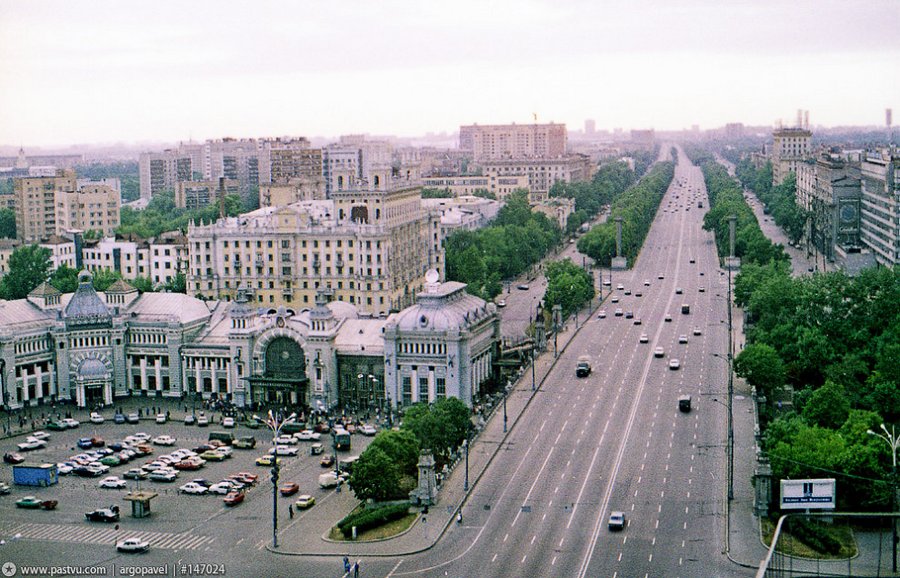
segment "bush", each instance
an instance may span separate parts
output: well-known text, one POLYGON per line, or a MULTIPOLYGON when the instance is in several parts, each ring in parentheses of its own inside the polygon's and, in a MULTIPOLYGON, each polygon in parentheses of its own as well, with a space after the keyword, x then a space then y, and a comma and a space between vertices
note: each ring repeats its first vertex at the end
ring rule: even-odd
POLYGON ((337 526, 346 539, 352 536, 352 528, 355 526, 359 532, 378 527, 395 520, 402 518, 408 514, 409 506, 405 504, 398 504, 370 510, 365 510, 357 512, 353 512, 341 520, 337 526))
POLYGON ((840 553, 842 546, 840 541, 835 538, 829 533, 827 528, 821 525, 804 520, 795 520, 790 523, 789 530, 790 534, 796 539, 802 542, 812 549, 822 553, 835 555, 840 553))

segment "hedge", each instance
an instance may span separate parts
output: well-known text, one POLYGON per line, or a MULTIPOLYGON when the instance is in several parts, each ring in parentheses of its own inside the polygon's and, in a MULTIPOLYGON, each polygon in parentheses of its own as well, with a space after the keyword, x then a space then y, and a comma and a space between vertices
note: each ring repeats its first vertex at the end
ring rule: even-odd
POLYGON ((345 538, 352 536, 352 528, 355 526, 358 532, 381 526, 391 521, 402 518, 408 513, 409 509, 408 504, 398 504, 374 509, 351 513, 340 521, 337 526, 345 538))

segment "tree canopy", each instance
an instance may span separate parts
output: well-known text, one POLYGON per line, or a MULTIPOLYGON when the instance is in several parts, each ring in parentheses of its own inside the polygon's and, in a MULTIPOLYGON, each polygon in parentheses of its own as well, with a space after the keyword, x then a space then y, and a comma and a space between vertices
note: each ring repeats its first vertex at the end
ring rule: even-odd
POLYGON ((569 259, 554 261, 548 264, 545 272, 548 282, 547 288, 544 297, 544 306, 549 312, 556 303, 562 306, 563 319, 569 315, 595 296, 595 290, 593 284, 593 276, 582 268, 576 265, 569 259))
POLYGON ((11 209, 5 207, 0 209, 0 238, 16 239, 17 231, 15 219, 15 212, 11 209))
MULTIPOLYGON (((200 209, 192 210, 176 208, 174 200, 174 191, 163 191, 153 196, 146 209, 138 211, 125 206, 121 210, 121 224, 116 233, 122 235, 135 235, 142 238, 150 238, 155 237, 164 232, 178 230, 186 231, 188 225, 191 220, 198 222, 203 221, 207 223, 215 222, 219 214, 219 209, 217 203, 200 209)), ((246 210, 239 195, 226 195, 225 200, 225 212, 227 216, 235 216, 246 210)))
POLYGON ((27 245, 15 249, 8 260, 8 272, 0 280, 0 298, 11 300, 24 298, 34 289, 48 278, 51 265, 50 259, 51 253, 49 249, 35 245, 27 245))

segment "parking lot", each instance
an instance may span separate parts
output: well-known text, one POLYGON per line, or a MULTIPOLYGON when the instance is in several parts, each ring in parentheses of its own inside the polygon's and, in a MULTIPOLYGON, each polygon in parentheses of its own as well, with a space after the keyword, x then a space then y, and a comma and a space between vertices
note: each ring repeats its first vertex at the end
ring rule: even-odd
MULTIPOLYGON (((267 538, 271 533, 272 487, 269 468, 255 465, 256 459, 266 454, 271 447, 271 432, 265 427, 251 429, 240 425, 230 429, 223 429, 220 423, 207 427, 189 426, 175 419, 159 425, 153 418, 144 418, 137 424, 115 424, 108 412, 102 425, 82 421, 78 428, 50 432, 47 448, 21 453, 28 463, 60 463, 88 450, 76 446, 79 438, 102 437, 106 447, 138 432, 144 432, 152 438, 167 434, 177 441, 171 446, 152 445, 153 453, 110 468, 109 472, 97 477, 59 476, 59 484, 45 488, 13 485, 12 464, 0 466, 0 480, 10 485, 13 492, 0 498, 0 537, 24 532, 26 537, 70 541, 74 525, 82 527, 83 542, 112 544, 115 539, 137 534, 149 538, 153 547, 226 549, 228 544, 267 538), (208 461, 198 471, 180 471, 175 482, 126 480, 125 488, 118 489, 99 488, 98 483, 109 475, 122 477, 124 473, 180 448, 195 449, 208 441, 210 432, 231 432, 235 437, 254 436, 258 443, 256 449, 234 449, 231 457, 221 461, 208 461), (179 492, 179 487, 199 477, 213 484, 237 472, 251 472, 259 477, 258 484, 247 489, 243 503, 229 508, 218 494, 192 495, 179 492), (133 490, 153 491, 159 495, 151 501, 152 516, 142 519, 131 518, 131 504, 123 499, 133 490), (110 529, 115 525, 86 521, 85 512, 118 505, 122 513, 118 532, 110 529), (42 500, 57 500, 57 508, 51 511, 16 508, 15 500, 32 495, 42 500)), ((319 475, 329 470, 320 465, 321 455, 310 455, 311 441, 299 441, 297 457, 282 456, 279 486, 293 481, 300 487, 293 496, 279 498, 279 520, 289 521, 288 506, 304 493, 316 498, 316 506, 295 515, 334 518, 335 523, 345 512, 349 501, 331 489, 321 489, 318 484, 319 475)), ((352 435, 352 451, 339 453, 339 459, 358 455, 373 438, 357 434, 352 435)), ((22 435, 0 441, 0 453, 12 452, 28 436, 22 435)), ((331 435, 322 434, 325 454, 333 453, 331 435)))

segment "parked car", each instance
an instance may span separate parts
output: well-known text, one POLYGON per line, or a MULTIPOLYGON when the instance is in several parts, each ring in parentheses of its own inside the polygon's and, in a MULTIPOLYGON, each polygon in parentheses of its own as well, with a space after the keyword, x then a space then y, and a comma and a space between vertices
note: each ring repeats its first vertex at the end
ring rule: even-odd
POLYGON ((115 424, 123 424, 127 421, 124 415, 120 413, 115 413, 113 419, 115 424))
POLYGON ((174 445, 176 443, 176 439, 174 437, 167 435, 161 435, 152 439, 152 443, 157 445, 170 446, 174 445))
POLYGON ((225 417, 222 421, 222 427, 227 428, 234 428, 235 426, 235 421, 233 417, 225 417))
POLYGON ((139 423, 139 417, 138 413, 134 412, 132 412, 126 415, 126 422, 130 424, 135 424, 139 423))
POLYGON ((200 427, 207 427, 209 424, 209 418, 201 415, 197 419, 197 426, 200 427))
POLYGON ((315 498, 310 495, 300 495, 294 505, 299 509, 306 509, 312 507, 315 503, 315 498))
POLYGON ((116 549, 121 552, 130 553, 134 553, 145 552, 149 550, 149 542, 142 540, 139 538, 130 538, 116 542, 116 549))
POLYGON ((11 493, 11 489, 9 485, 3 482, 0 482, 0 495, 5 495, 11 493))
POLYGON ((10 464, 16 464, 24 462, 25 458, 21 455, 15 452, 8 452, 4 454, 3 459, 4 462, 10 464))
POLYGON ((18 451, 29 451, 41 449, 45 448, 47 446, 47 442, 43 440, 35 439, 27 440, 24 442, 17 444, 18 451))
POLYGON ((373 426, 369 424, 365 424, 361 426, 360 431, 361 434, 367 436, 375 436, 377 433, 377 429, 373 426))
POLYGON ((80 448, 85 449, 89 449, 93 447, 93 443, 91 438, 78 438, 76 445, 80 448))
POLYGON ((66 427, 71 429, 79 427, 80 423, 80 422, 74 419, 70 418, 65 418, 61 420, 61 423, 65 425, 66 427))
POLYGON ((91 440, 93 447, 104 447, 105 445, 105 441, 102 437, 98 436, 92 436, 91 440))
POLYGON ((518 286, 517 284, 517 289, 520 290, 524 291, 528 291, 530 288, 528 284, 519 284, 518 286))
POLYGON ((85 516, 88 521, 105 522, 115 522, 119 521, 119 506, 114 506, 111 508, 104 508, 85 513, 85 516))
POLYGON ((100 424, 104 423, 105 419, 101 414, 94 412, 92 412, 89 417, 89 421, 92 423, 96 424, 100 424))
POLYGON ((235 487, 231 482, 224 481, 211 485, 208 489, 208 493, 214 493, 222 495, 225 495, 232 491, 234 491, 235 487))
POLYGON ((172 466, 175 470, 189 471, 194 471, 198 470, 202 468, 205 462, 200 458, 189 458, 176 462, 172 466))
POLYGON ((167 422, 168 418, 166 414, 164 413, 160 413, 156 415, 155 420, 157 424, 164 424, 167 422))
POLYGON ((127 471, 123 474, 123 478, 127 479, 142 480, 147 479, 149 474, 144 470, 140 468, 132 468, 127 471))
POLYGON ((234 491, 226 495, 223 499, 224 503, 229 506, 234 506, 239 504, 243 502, 245 496, 243 492, 238 491, 234 491))
POLYGON ((205 494, 208 492, 208 488, 202 485, 198 484, 194 482, 190 482, 179 487, 179 491, 186 494, 199 495, 205 494))
POLYGON ((47 423, 46 428, 53 431, 59 431, 67 429, 67 426, 61 422, 57 421, 51 421, 47 423))
POLYGON ((279 490, 282 496, 289 496, 295 494, 299 491, 299 485, 294 482, 290 482, 281 486, 279 490))
POLYGON ((116 476, 110 476, 100 481, 98 485, 101 488, 118 489, 126 487, 127 483, 125 480, 120 478, 116 476))
POLYGON ((227 458, 225 455, 216 450, 208 450, 202 453, 201 453, 199 457, 205 460, 210 461, 222 461, 227 458))
POLYGON ((194 415, 190 414, 189 414, 185 416, 184 420, 184 424, 187 425, 193 425, 196 423, 196 419, 194 415))
POLYGON ((170 482, 174 482, 177 478, 178 475, 176 471, 172 470, 159 469, 149 474, 149 479, 153 481, 170 482))

